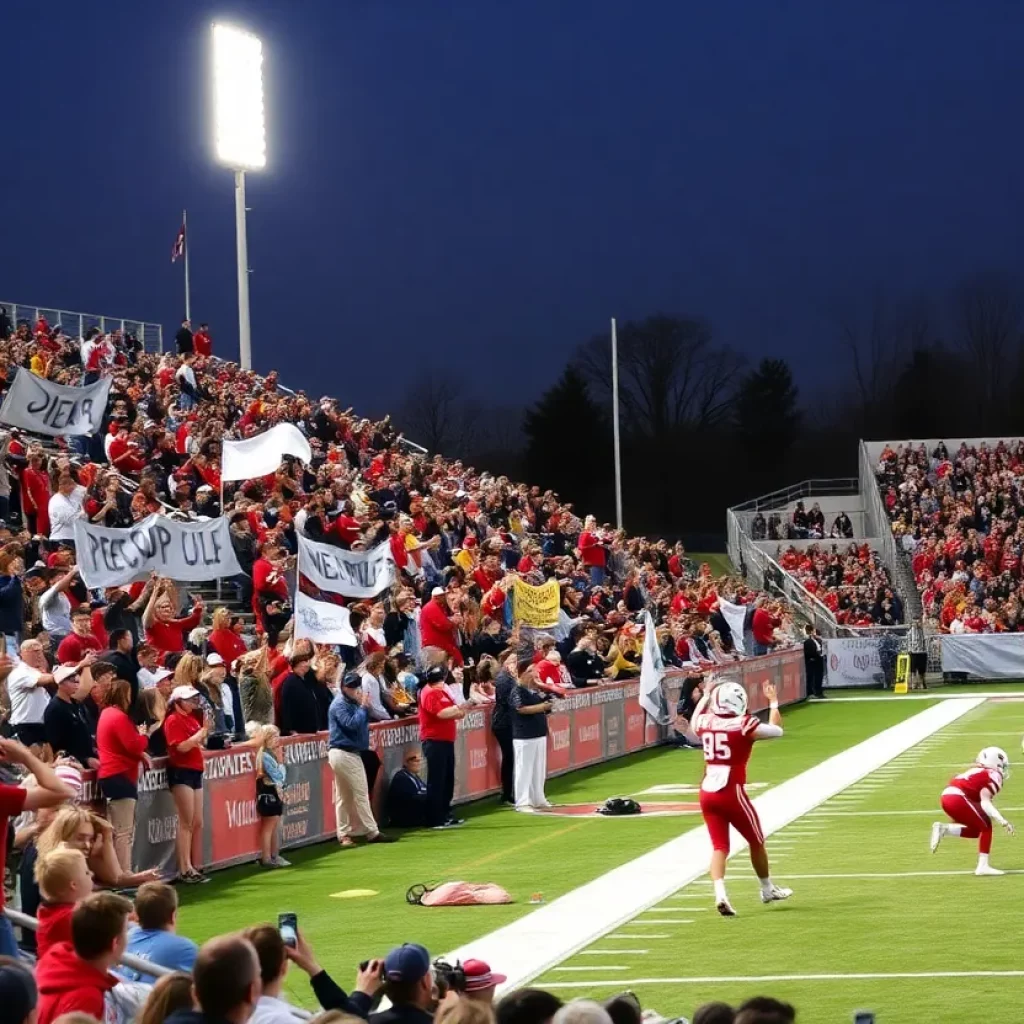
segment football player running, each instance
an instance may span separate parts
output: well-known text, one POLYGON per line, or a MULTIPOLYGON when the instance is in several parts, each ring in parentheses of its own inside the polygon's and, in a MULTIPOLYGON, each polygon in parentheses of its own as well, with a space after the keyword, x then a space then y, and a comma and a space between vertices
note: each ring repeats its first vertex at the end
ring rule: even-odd
POLYGON ((763 687, 770 706, 769 721, 766 725, 747 713, 747 696, 743 686, 729 680, 720 684, 703 697, 693 715, 692 728, 702 744, 706 766, 700 792, 700 805, 713 847, 710 869, 717 910, 722 916, 737 916, 728 898, 724 880, 727 859, 730 849, 730 825, 748 842, 751 862, 760 882, 762 903, 766 904, 787 899, 793 890, 776 886, 771 879, 765 841, 758 815, 745 790, 747 766, 755 740, 780 738, 783 734, 776 691, 770 684, 763 687))
POLYGON ((951 779, 941 796, 941 808, 954 823, 935 822, 931 829, 930 851, 935 852, 944 837, 955 836, 967 839, 978 839, 979 858, 975 873, 980 876, 1003 875, 1003 871, 990 866, 989 861, 994 821, 999 823, 1010 836, 1016 834, 1013 825, 1003 817, 992 802, 1010 773, 1009 759, 1005 751, 997 747, 987 747, 979 753, 974 766, 951 779))

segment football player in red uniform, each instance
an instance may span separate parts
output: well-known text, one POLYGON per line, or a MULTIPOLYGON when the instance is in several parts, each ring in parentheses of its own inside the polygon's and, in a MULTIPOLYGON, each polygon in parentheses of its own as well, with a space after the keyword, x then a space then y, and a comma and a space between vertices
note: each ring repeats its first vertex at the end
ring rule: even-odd
POLYGON ((1005 819, 992 802, 1010 772, 1009 760, 1005 751, 997 747, 987 747, 980 752, 973 767, 954 777, 943 791, 941 798, 941 807, 954 824, 936 822, 932 825, 930 847, 933 854, 945 836, 955 836, 967 839, 978 839, 979 857, 975 875, 1003 875, 1003 871, 989 866, 989 856, 992 840, 993 820, 999 823, 1011 837, 1015 832, 1013 825, 1005 819))
POLYGON ((736 682, 723 682, 709 692, 701 701, 694 713, 691 727, 702 743, 706 767, 700 791, 701 810, 713 845, 710 873, 714 886, 716 908, 721 915, 730 917, 737 915, 728 898, 724 880, 726 862, 730 849, 730 825, 748 842, 751 862, 760 881, 762 902, 766 904, 786 899, 792 895, 792 890, 776 886, 771 879, 765 841, 758 815, 745 790, 747 765, 755 740, 780 738, 783 734, 776 692, 773 686, 765 684, 764 691, 770 705, 769 724, 763 724, 756 717, 747 714, 747 695, 743 687, 736 682))

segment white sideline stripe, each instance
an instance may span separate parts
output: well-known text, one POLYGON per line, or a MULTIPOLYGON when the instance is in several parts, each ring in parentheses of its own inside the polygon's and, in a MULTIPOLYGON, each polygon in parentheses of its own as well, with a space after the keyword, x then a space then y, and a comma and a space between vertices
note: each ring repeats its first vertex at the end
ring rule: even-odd
POLYGON ((667 934, 635 934, 615 933, 606 937, 611 940, 632 940, 641 939, 645 941, 650 940, 659 940, 672 938, 675 937, 667 934))
POLYGON ((581 966, 557 967, 553 969, 556 972, 565 972, 622 971, 627 969, 626 966, 605 965, 603 966, 581 966))
MULTIPOLYGON (((696 826, 681 835, 579 887, 507 925, 444 954, 464 962, 472 957, 499 964, 509 977, 499 991, 520 987, 629 921, 706 873, 712 847, 705 828, 696 826)), ((758 796, 754 801, 766 835, 773 834, 824 802, 981 705, 982 698, 969 697, 937 702, 921 712, 837 754, 758 796)), ((744 841, 734 844, 733 856, 747 849, 744 841)))
POLYGON ((544 989, 577 988, 584 984, 588 987, 605 987, 665 984, 753 984, 798 981, 823 981, 902 980, 958 978, 1024 978, 1024 970, 994 970, 989 971, 878 972, 813 974, 787 974, 748 976, 721 976, 617 979, 611 980, 589 980, 585 983, 557 982, 544 984, 544 989))
POLYGON ((929 692, 900 695, 858 696, 839 697, 830 695, 823 703, 858 702, 922 701, 953 700, 967 698, 981 698, 1024 697, 1024 691, 1018 689, 1005 691, 984 691, 980 690, 976 693, 949 693, 929 692))
MULTIPOLYGON (((817 823, 823 818, 833 817, 870 816, 905 816, 909 815, 922 816, 931 816, 938 820, 942 818, 943 813, 937 804, 934 809, 897 810, 867 810, 863 811, 843 810, 823 810, 813 812, 813 818, 817 823)), ((1000 810, 1013 812, 1024 811, 1024 806, 1002 806, 1000 810)))
POLYGON ((578 951, 580 955, 646 955, 650 951, 646 949, 587 949, 578 951))

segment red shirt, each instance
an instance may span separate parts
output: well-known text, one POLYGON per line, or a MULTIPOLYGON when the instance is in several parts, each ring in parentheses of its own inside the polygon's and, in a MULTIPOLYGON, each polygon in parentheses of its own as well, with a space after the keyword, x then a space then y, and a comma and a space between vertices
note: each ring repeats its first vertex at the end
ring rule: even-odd
MULTIPOLYGON (((8 819, 19 815, 23 810, 28 791, 20 787, 0 783, 0 836, 7 837, 7 831, 8 819)), ((0 878, 3 878, 7 849, 7 842, 0 842, 0 878)), ((4 904, 4 889, 0 884, 0 910, 4 904)))
POLYGON ((590 531, 584 531, 579 537, 579 547, 583 563, 586 567, 606 567, 606 551, 597 535, 590 531))
POLYGON ((443 685, 423 687, 420 695, 418 713, 420 741, 435 740, 455 743, 457 731, 457 719, 453 718, 443 719, 437 716, 445 709, 457 706, 443 685))
POLYGON ((103 623, 105 608, 98 608, 93 611, 91 618, 91 624, 92 634, 102 645, 102 649, 106 649, 109 641, 109 636, 103 623))
POLYGON ((246 653, 247 648, 241 637, 229 628, 212 630, 209 636, 209 645, 223 658, 226 665, 230 667, 234 660, 246 653))
POLYGON ((163 726, 164 736, 167 744, 169 764, 174 767, 203 771, 204 762, 201 744, 193 747, 184 753, 178 753, 177 747, 201 730, 202 723, 197 714, 183 714, 175 708, 166 716, 163 726))
POLYGON ((1002 773, 994 769, 989 769, 979 766, 975 766, 953 778, 949 783, 949 787, 961 791, 965 797, 975 803, 980 805, 982 790, 988 790, 992 797, 1001 790, 1003 780, 1002 773))
POLYGON ((202 609, 197 609, 188 616, 164 623, 156 620, 146 629, 146 639, 150 645, 165 653, 180 652, 184 650, 184 634, 199 625, 202 619, 202 609))
POLYGON ((193 337, 194 350, 196 354, 209 357, 212 353, 212 340, 210 335, 206 332, 199 330, 193 337))
POLYGON ((98 777, 102 779, 117 776, 127 778, 133 785, 137 782, 142 759, 148 747, 148 736, 139 733, 129 716, 119 708, 110 706, 102 709, 97 726, 97 744, 99 759, 98 777))
POLYGON ((439 605, 437 599, 432 598, 421 610, 420 617, 421 647, 436 646, 449 653, 456 665, 463 665, 463 658, 454 638, 455 627, 443 607, 439 605))
POLYGON ((781 620, 774 617, 762 608, 757 608, 752 615, 751 626, 754 641, 760 645, 769 646, 773 643, 773 632, 780 624, 781 620))
POLYGON ((746 781, 746 769, 752 750, 759 721, 756 717, 750 715, 736 716, 719 716, 703 712, 693 723, 693 730, 702 742, 706 764, 705 777, 709 774, 713 766, 727 766, 729 770, 728 785, 744 785, 746 781))
POLYGON ((92 635, 81 636, 71 633, 62 640, 57 649, 57 660, 62 664, 76 664, 82 660, 89 649, 98 652, 103 649, 99 640, 92 635))
POLYGON ((36 936, 37 946, 37 959, 42 957, 50 947, 59 942, 72 943, 71 918, 75 903, 50 903, 43 901, 37 911, 38 928, 36 936))

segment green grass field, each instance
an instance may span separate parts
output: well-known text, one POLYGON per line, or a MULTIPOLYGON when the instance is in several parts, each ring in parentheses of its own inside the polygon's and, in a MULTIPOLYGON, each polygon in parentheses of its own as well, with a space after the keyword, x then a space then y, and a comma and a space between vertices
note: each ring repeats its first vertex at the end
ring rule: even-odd
POLYGON ((731 574, 733 569, 729 556, 724 553, 701 553, 689 552, 688 557, 699 566, 702 562, 708 562, 713 576, 717 577, 731 574))
MULTIPOLYGON (((933 857, 928 850, 929 825, 941 816, 936 801, 947 780, 989 743, 1001 745, 1018 761, 1024 724, 1024 704, 989 701, 769 839, 774 878, 796 890, 790 902, 763 908, 745 854, 732 861, 730 893, 740 916, 727 921, 713 912, 709 882, 700 880, 618 930, 629 938, 606 937, 545 975, 538 984, 557 986, 560 996, 609 995, 626 987, 663 1013, 689 1013, 703 1002, 717 998, 735 1003, 756 994, 771 994, 797 1005, 802 1022, 850 1020, 853 1009, 872 1008, 881 1021, 920 1022, 949 1019, 967 1022, 1016 1021, 1024 995, 1024 977, 1016 928, 1024 901, 1024 844, 997 830, 992 853, 993 865, 1022 872, 999 878, 975 878, 976 842, 946 839, 933 857), (857 974, 890 975, 896 972, 912 976, 856 979, 857 974), (1017 976, 985 976, 985 972, 1018 972, 1017 976), (970 976, 935 977, 946 972, 964 972, 970 976)), ((1024 799, 1011 779, 999 803, 1009 819, 1024 818, 1024 799)), ((865 704, 843 706, 857 717, 865 704)))
MULTIPOLYGON (((422 941, 434 954, 444 952, 485 934, 530 911, 529 896, 539 890, 550 900, 700 824, 696 815, 618 820, 557 818, 517 814, 487 801, 466 807, 467 824, 457 832, 411 832, 389 847, 358 847, 343 851, 330 843, 291 852, 292 868, 267 874, 249 866, 218 873, 209 885, 182 891, 181 930, 198 940, 261 921, 274 921, 279 911, 294 911, 325 967, 346 982, 356 963, 406 940, 422 941), (407 905, 404 896, 410 884, 456 879, 499 882, 517 901, 510 906, 426 909, 407 905), (352 889, 374 889, 374 897, 341 898, 332 895, 352 889)), ((751 780, 775 785, 928 706, 928 701, 804 705, 786 713, 787 738, 757 750, 751 780)), ((703 763, 698 752, 662 748, 550 781, 547 795, 556 802, 602 801, 611 795, 634 794, 658 784, 698 783, 703 763)), ((312 997, 303 977, 293 973, 288 980, 289 997, 308 1006, 312 997)))

